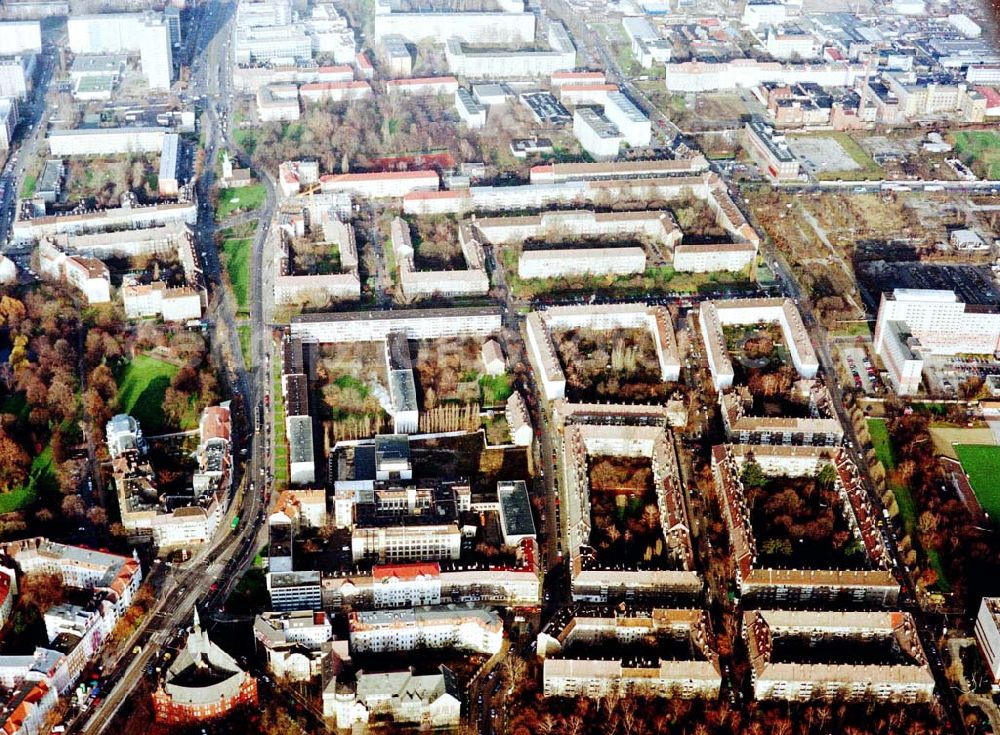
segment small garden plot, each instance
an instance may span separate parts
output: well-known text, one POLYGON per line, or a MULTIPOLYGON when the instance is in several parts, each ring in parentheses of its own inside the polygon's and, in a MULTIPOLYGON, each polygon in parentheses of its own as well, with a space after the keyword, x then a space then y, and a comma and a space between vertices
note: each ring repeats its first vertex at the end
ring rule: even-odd
POLYGON ((453 220, 445 217, 411 217, 406 220, 410 226, 411 239, 414 249, 413 267, 418 271, 463 270, 467 268, 458 238, 457 226, 453 220))
MULTIPOLYGON (((779 325, 771 323, 760 323, 756 325, 724 326, 723 332, 735 373, 734 384, 747 386, 751 393, 774 402, 789 394, 793 384, 799 377, 791 362, 790 355, 779 325)), ((777 413, 773 415, 789 415, 777 413)))
POLYGON ((613 456, 592 456, 589 467, 591 516, 592 526, 590 542, 601 565, 652 568, 674 568, 664 539, 653 481, 653 473, 648 459, 613 456))
POLYGON ((684 236, 684 242, 688 244, 695 244, 709 242, 731 241, 731 236, 719 225, 717 216, 705 201, 698 199, 689 199, 676 202, 668 202, 667 204, 684 236))
POLYGON ((321 230, 314 235, 295 239, 290 244, 289 250, 290 262, 290 272, 294 275, 329 275, 341 272, 341 263, 339 249, 336 243, 324 241, 321 230))
POLYGON ((567 395, 572 401, 587 402, 603 402, 648 403, 666 400, 675 386, 663 382, 653 340, 648 330, 637 329, 618 329, 611 332, 588 329, 553 330, 552 339, 566 375, 567 395))
POLYGON ((370 424, 374 434, 387 417, 383 407, 389 403, 384 359, 380 343, 359 342, 349 344, 321 345, 316 367, 317 384, 315 401, 311 404, 319 419, 336 422, 357 422, 370 424))
POLYGON ((120 196, 127 191, 133 191, 141 204, 159 200, 158 185, 159 155, 152 155, 148 157, 108 158, 69 158, 65 189, 65 201, 75 207, 81 200, 86 202, 89 208, 111 208, 120 206, 120 196))
POLYGON ((814 477, 767 477, 755 462, 750 462, 744 467, 742 478, 750 511, 750 522, 758 553, 756 566, 761 568, 814 569, 867 569, 869 562, 864 547, 856 537, 845 513, 844 503, 836 491, 834 483, 835 471, 829 465, 814 477))
POLYGON ((414 368, 417 381, 418 399, 422 407, 429 410, 448 402, 476 404, 480 403, 482 372, 481 341, 476 339, 441 339, 437 340, 423 340, 418 343, 414 368))

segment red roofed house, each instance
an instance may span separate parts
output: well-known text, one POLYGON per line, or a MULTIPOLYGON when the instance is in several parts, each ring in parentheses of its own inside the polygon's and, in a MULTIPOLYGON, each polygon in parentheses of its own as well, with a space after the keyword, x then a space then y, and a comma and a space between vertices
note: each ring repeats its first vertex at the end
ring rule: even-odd
POLYGON ((415 191, 405 195, 403 199, 404 214, 438 214, 457 213, 465 210, 472 198, 467 188, 456 190, 432 191, 415 191))
POLYGON ((986 101, 986 106, 985 115, 988 117, 995 117, 1000 116, 1000 92, 994 88, 983 86, 977 86, 973 88, 985 97, 986 101))
POLYGON ((364 52, 359 52, 356 56, 356 64, 359 72, 364 79, 371 79, 374 75, 374 68, 364 52))
POLYGON ((423 605, 436 605, 441 603, 441 589, 440 566, 436 563, 406 563, 396 564, 376 565, 373 569, 373 600, 375 608, 413 607, 423 605))
POLYGON ((6 568, 0 567, 0 629, 4 626, 8 620, 12 611, 13 601, 15 596, 13 583, 14 579, 14 571, 6 568))
POLYGON ((14 691, 3 707, 3 721, 0 727, 4 735, 38 735, 43 731, 44 721, 48 713, 56 703, 58 696, 56 690, 44 681, 27 681, 14 691))

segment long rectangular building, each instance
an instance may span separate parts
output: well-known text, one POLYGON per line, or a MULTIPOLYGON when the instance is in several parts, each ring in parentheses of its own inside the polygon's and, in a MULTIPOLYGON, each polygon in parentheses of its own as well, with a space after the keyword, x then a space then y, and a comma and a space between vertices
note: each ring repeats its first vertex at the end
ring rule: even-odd
POLYGON ((431 339, 464 336, 484 336, 497 332, 501 327, 501 310, 495 307, 470 307, 450 309, 422 309, 312 314, 292 316, 291 333, 306 342, 331 343, 363 341, 383 341, 391 331, 404 331, 409 339, 431 339))

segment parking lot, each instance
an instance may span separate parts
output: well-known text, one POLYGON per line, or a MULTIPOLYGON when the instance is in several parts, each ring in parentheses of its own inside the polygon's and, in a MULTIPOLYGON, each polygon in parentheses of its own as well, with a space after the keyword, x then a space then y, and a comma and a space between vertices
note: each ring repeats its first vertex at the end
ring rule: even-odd
POLYGON ((851 377, 855 388, 861 390, 866 394, 873 393, 877 378, 874 366, 864 348, 853 346, 853 347, 840 347, 841 358, 851 377))
POLYGON ((940 289, 955 291, 961 300, 968 304, 987 305, 1000 304, 1000 291, 988 266, 966 265, 941 265, 901 262, 875 261, 864 265, 861 275, 867 286, 877 293, 899 288, 940 289))
POLYGON ((810 173, 821 173, 859 170, 861 168, 851 157, 839 142, 833 138, 818 136, 807 136, 805 137, 788 137, 788 145, 791 150, 801 161, 805 169, 810 173))

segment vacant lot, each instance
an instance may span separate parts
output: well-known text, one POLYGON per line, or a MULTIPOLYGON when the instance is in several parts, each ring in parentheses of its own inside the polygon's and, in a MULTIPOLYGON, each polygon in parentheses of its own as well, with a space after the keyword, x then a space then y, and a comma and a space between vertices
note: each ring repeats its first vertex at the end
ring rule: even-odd
POLYGON ((220 189, 219 194, 219 200, 216 215, 217 221, 222 221, 235 214, 253 211, 262 205, 266 197, 266 187, 262 184, 254 184, 246 187, 230 189, 220 189))
POLYGON ((172 379, 179 369, 176 365, 145 355, 137 355, 123 370, 119 378, 118 400, 121 411, 132 416, 139 421, 145 433, 153 434, 163 430, 165 421, 163 409, 164 395, 172 379))
POLYGON ((955 145, 958 151, 966 161, 971 161, 974 169, 978 175, 991 179, 1000 179, 1000 134, 990 131, 968 131, 954 133, 955 145))
POLYGON ((984 445, 956 445, 955 449, 979 501, 981 505, 994 521, 1000 519, 1000 447, 984 445))
POLYGON ((882 170, 851 136, 843 132, 789 137, 789 147, 803 162, 807 170, 820 179, 835 179, 840 178, 848 180, 879 179, 882 174, 882 170))

